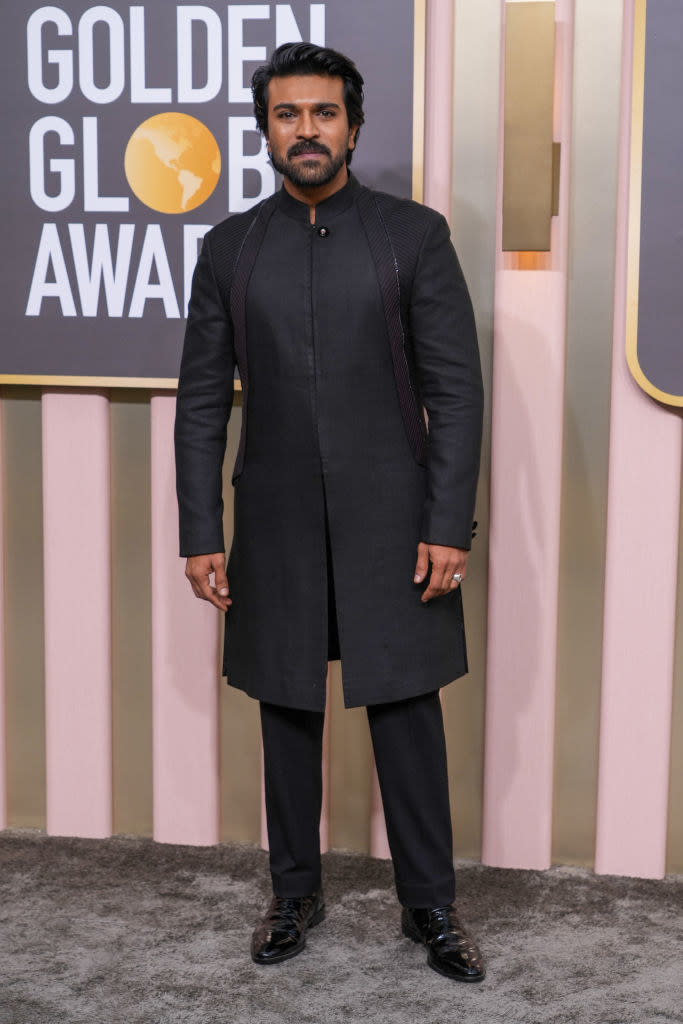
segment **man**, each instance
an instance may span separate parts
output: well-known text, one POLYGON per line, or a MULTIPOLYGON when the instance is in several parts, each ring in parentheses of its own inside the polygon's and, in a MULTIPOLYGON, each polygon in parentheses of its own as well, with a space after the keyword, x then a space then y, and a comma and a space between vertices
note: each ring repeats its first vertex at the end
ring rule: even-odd
POLYGON ((485 973, 481 955, 457 918, 445 742, 438 688, 467 672, 460 583, 466 576, 481 441, 482 383, 471 303, 444 218, 424 206, 363 188, 348 169, 363 120, 363 80, 351 61, 332 50, 304 43, 282 45, 252 78, 255 112, 274 166, 285 178, 279 194, 223 222, 206 234, 193 279, 177 402, 176 455, 182 553, 193 592, 226 613, 224 669, 228 681, 260 701, 273 900, 252 938, 251 957, 257 964, 276 964, 302 951, 307 930, 325 917, 320 871, 321 758, 327 661, 341 656, 345 707, 366 706, 382 795, 404 935, 427 945, 429 966, 456 980, 480 981, 485 973), (243 387, 243 430, 232 476, 235 503, 234 536, 225 574, 221 472, 237 364, 243 387))

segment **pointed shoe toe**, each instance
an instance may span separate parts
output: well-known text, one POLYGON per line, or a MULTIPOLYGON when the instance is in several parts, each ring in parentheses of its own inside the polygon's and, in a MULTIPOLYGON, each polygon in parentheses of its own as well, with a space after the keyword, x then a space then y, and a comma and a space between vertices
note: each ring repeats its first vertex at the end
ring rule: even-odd
POLYGON ((402 931, 405 936, 425 945, 428 951, 427 961, 429 966, 439 973, 454 980, 469 982, 482 981, 487 973, 481 952, 475 942, 468 934, 456 915, 455 904, 434 908, 402 908, 402 931))
POLYGON ((254 962, 261 965, 275 964, 291 958, 301 952, 305 947, 307 930, 322 921, 326 915, 322 889, 305 897, 273 897, 266 914, 253 933, 251 943, 251 957, 254 962))

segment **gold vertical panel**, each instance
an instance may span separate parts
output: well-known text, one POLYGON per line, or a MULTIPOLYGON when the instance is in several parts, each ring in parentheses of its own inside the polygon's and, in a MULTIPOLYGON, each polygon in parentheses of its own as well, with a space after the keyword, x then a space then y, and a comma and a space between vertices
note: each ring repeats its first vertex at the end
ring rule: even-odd
POLYGON ((426 0, 414 0, 413 84, 412 183, 412 199, 422 203, 424 194, 424 145, 425 123, 424 111, 425 97, 426 33, 426 0))
POLYGON ((344 708, 340 661, 331 664, 327 709, 328 727, 330 731, 329 800, 330 823, 329 828, 330 848, 370 852, 370 825, 372 790, 372 748, 366 710, 362 707, 348 709, 344 708))
POLYGON ((681 495, 678 564, 678 588, 673 691, 671 744, 666 871, 672 873, 683 873, 683 492, 681 495))
MULTIPOLYGON (((252 842, 260 844, 261 828, 261 760, 259 702, 227 684, 222 678, 219 685, 220 759, 220 841, 252 842)), ((238 447, 242 418, 242 395, 237 393, 228 429, 228 441, 223 473, 224 517, 224 536, 227 556, 231 546, 233 531, 233 491, 231 477, 238 447)), ((224 614, 220 613, 221 633, 224 621, 224 614)), ((222 662, 222 636, 219 657, 222 662)), ((220 673, 220 663, 216 671, 220 673)))
POLYGON ((153 831, 152 748, 151 568, 151 507, 150 404, 149 391, 131 391, 112 392, 110 405, 112 593, 112 711, 113 733, 113 804, 115 832, 151 836, 153 831))
POLYGON ((219 692, 220 734, 220 840, 226 842, 246 842, 260 844, 261 834, 261 760, 259 703, 241 691, 227 685, 223 678, 219 692))
POLYGON ((567 297, 566 374, 562 479, 553 822, 553 862, 592 865, 594 858, 602 652, 607 493, 609 460, 609 425, 615 270, 615 246, 622 37, 622 0, 577 0, 575 7, 569 223, 569 269, 567 297))
POLYGON ((503 250, 548 251, 550 247, 553 186, 553 145, 554 45, 554 3, 550 2, 506 3, 503 194, 503 250))
POLYGON ((500 93, 501 0, 456 0, 455 17, 452 225, 454 242, 474 305, 486 396, 483 446, 476 510, 479 526, 468 562, 468 576, 463 593, 469 667, 468 676, 442 689, 452 809, 455 854, 460 857, 479 858, 481 852, 486 644, 487 622, 491 388, 499 119, 500 93))
POLYGON ((7 387, 3 392, 4 449, 2 459, 5 535, 5 590, 7 771, 8 825, 16 827, 46 827, 44 660, 41 399, 39 388, 7 387))

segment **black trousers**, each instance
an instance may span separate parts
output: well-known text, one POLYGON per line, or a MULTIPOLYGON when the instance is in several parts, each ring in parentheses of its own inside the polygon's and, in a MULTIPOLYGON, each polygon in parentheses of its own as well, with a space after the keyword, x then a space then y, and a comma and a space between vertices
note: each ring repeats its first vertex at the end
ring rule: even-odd
MULTIPOLYGON (((448 904, 455 898, 455 879, 452 856, 452 837, 443 722, 438 690, 428 694, 392 703, 368 706, 367 711, 391 851, 398 899, 406 907, 433 907, 448 904)), ((322 800, 322 741, 324 714, 260 702, 265 772, 265 790, 271 876, 275 896, 301 896, 310 894, 321 885, 319 826, 322 800)))
MULTIPOLYGON (((448 904, 456 897, 445 738, 439 690, 395 702, 366 706, 399 902, 409 907, 434 907, 448 904)), ((324 713, 289 708, 270 703, 260 702, 264 763, 266 810, 273 889, 275 896, 305 896, 318 889, 321 879, 319 830, 322 800, 322 744, 324 713)), ((326 518, 328 598, 328 656, 331 661, 340 657, 338 629, 328 522, 326 518)))

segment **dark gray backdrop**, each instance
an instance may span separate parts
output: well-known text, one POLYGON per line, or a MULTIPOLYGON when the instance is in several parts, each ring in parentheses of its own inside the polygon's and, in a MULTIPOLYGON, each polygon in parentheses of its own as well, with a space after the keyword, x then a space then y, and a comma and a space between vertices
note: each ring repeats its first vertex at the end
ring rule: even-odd
MULTIPOLYGON (((227 102, 227 4, 208 3, 221 19, 223 30, 223 88, 214 101, 179 105, 176 100, 176 7, 163 0, 144 2, 146 37, 146 85, 173 87, 173 100, 170 104, 130 103, 128 5, 115 0, 106 5, 121 14, 125 26, 126 82, 122 95, 114 103, 98 104, 84 98, 78 86, 78 25, 81 14, 97 5, 80 0, 64 0, 56 5, 70 18, 74 36, 59 36, 54 26, 45 28, 46 49, 74 50, 75 85, 69 97, 58 103, 42 103, 30 93, 27 82, 27 21, 40 4, 8 4, 3 12, 2 59, 6 119, 4 248, 6 257, 1 283, 5 326, 0 337, 0 381, 23 375, 71 375, 103 378, 114 377, 174 378, 177 374, 185 319, 167 319, 160 300, 147 301, 143 318, 129 318, 128 310, 146 225, 160 224, 182 316, 183 311, 183 224, 214 224, 228 215, 227 155, 228 115, 250 116, 252 106, 227 102), (181 111, 198 118, 211 130, 220 147, 223 164, 219 183, 209 200, 189 214, 162 215, 148 208, 131 193, 122 167, 127 140, 142 120, 167 110, 181 111), (108 223, 114 253, 120 223, 136 225, 123 317, 109 317, 101 291, 97 316, 82 316, 67 224, 84 224, 87 247, 91 250, 95 223, 108 223), (31 126, 45 115, 63 118, 72 126, 76 139, 74 147, 59 147, 55 135, 48 138, 47 157, 75 157, 76 195, 73 204, 61 212, 45 212, 33 203, 29 189, 28 139, 31 126), (65 317, 56 298, 43 298, 40 316, 26 316, 26 306, 43 224, 57 225, 78 315, 65 317), (81 137, 82 117, 98 118, 100 195, 130 197, 128 213, 84 212, 81 137)), ((361 181, 407 197, 411 192, 413 84, 413 0, 327 0, 325 42, 354 58, 366 81, 366 119, 352 167, 361 181)), ((244 44, 265 46, 269 54, 275 46, 275 4, 269 4, 270 20, 246 22, 244 44)), ((292 0, 290 4, 303 35, 307 39, 310 3, 292 0)), ((106 53, 107 35, 103 28, 95 33, 96 57, 106 53)), ((45 61, 44 76, 47 86, 56 83, 56 68, 45 61)), ((203 82, 203 60, 197 59, 195 85, 203 82)), ((201 31, 194 34, 198 56, 203 51, 201 31)), ((107 85, 106 75, 95 72, 95 82, 100 87, 107 85)), ((257 63, 245 64, 245 85, 257 63)))
POLYGON ((680 113, 683 100, 683 62, 681 58, 683 39, 683 3, 679 0, 648 0, 647 10, 645 73, 639 303, 637 351, 640 366, 646 378, 659 390, 675 398, 683 398, 683 118, 680 113))

